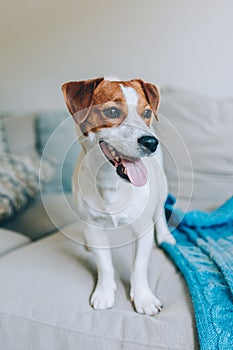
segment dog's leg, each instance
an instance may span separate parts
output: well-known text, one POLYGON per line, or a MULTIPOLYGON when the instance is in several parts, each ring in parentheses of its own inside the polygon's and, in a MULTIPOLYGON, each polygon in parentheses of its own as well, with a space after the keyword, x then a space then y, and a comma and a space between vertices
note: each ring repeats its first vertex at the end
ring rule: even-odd
POLYGON ((131 288, 130 295, 131 299, 134 303, 135 308, 138 313, 143 313, 149 315, 157 315, 162 308, 162 303, 155 297, 150 288, 148 282, 147 272, 148 264, 151 252, 154 242, 154 226, 152 223, 150 230, 140 238, 137 241, 136 255, 135 256, 133 270, 131 278, 131 288))
POLYGON ((111 252, 109 249, 93 249, 96 258, 97 266, 97 271, 98 275, 97 284, 93 293, 91 297, 91 304, 94 309, 104 309, 111 308, 114 304, 116 285, 114 278, 114 271, 112 263, 111 252))
POLYGON ((96 259, 97 269, 97 283, 93 293, 90 298, 90 302, 93 308, 101 310, 113 307, 115 296, 116 284, 114 277, 114 270, 112 260, 111 252, 108 241, 107 236, 103 233, 101 233, 101 237, 98 237, 98 233, 96 234, 95 232, 91 233, 89 228, 88 234, 85 234, 86 239, 96 259))
POLYGON ((159 217, 155 220, 156 234, 157 241, 158 245, 161 245, 161 243, 166 242, 171 244, 175 244, 176 243, 175 239, 170 232, 168 228, 166 220, 164 211, 162 211, 159 217))

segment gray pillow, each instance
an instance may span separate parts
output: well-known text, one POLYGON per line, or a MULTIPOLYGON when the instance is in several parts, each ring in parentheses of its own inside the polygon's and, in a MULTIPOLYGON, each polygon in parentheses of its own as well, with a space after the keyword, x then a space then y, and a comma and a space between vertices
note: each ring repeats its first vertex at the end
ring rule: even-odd
POLYGON ((164 163, 169 185, 169 191, 178 198, 177 206, 185 210, 190 209, 199 209, 208 211, 217 207, 233 195, 233 98, 225 99, 216 99, 177 89, 169 88, 161 88, 161 95, 162 97, 159 111, 160 117, 160 123, 155 123, 155 127, 161 141, 164 152, 164 163))
POLYGON ((55 112, 51 111, 38 114, 36 121, 36 128, 38 149, 41 155, 46 158, 51 158, 57 161, 56 173, 52 181, 46 186, 45 191, 48 192, 71 192, 71 183, 72 175, 80 149, 75 130, 75 124, 72 118, 65 112, 55 112))

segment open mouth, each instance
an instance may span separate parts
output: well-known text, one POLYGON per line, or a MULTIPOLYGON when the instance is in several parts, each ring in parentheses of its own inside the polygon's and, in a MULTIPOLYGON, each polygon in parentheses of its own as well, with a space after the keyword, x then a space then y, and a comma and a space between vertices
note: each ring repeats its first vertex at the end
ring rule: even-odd
POLYGON ((115 167, 117 173, 120 177, 136 186, 144 186, 147 181, 147 171, 144 164, 140 158, 128 157, 120 153, 112 146, 105 141, 101 141, 99 144, 102 151, 111 164, 115 167))

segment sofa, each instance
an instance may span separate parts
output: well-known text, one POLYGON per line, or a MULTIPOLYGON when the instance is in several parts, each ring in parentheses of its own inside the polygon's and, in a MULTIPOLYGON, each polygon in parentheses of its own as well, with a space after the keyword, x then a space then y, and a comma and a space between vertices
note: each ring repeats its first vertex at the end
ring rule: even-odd
MULTIPOLYGON (((50 111, 12 117, 6 113, 1 114, 0 152, 5 158, 10 157, 10 165, 19 164, 28 154, 41 160, 37 169, 41 176, 34 177, 34 186, 30 193, 24 193, 30 187, 26 181, 19 202, 18 194, 9 199, 3 188, 1 195, 0 208, 0 348, 6 350, 12 350, 115 349, 129 349, 186 350, 199 349, 199 344, 191 298, 185 281, 181 273, 163 250, 155 245, 150 261, 148 274, 151 288, 163 302, 164 309, 158 316, 153 317, 137 314, 129 298, 129 288, 130 268, 134 252, 135 246, 126 242, 116 245, 113 251, 113 260, 116 270, 117 291, 114 308, 103 311, 95 311, 90 307, 89 296, 95 285, 97 276, 95 263, 91 252, 84 249, 82 238, 78 232, 81 224, 76 215, 70 184, 71 173, 79 150, 72 120, 65 111, 50 111), (8 206, 4 214, 6 201, 8 206)), ((154 126, 164 150, 164 164, 168 179, 169 190, 177 199, 176 205, 184 211, 199 209, 207 212, 219 206, 232 195, 233 166, 232 151, 232 99, 215 99, 179 89, 164 87, 161 91, 162 99, 159 116, 160 122, 154 126)), ((19 188, 25 179, 14 180, 14 188, 19 188)), ((17 170, 14 176, 19 176, 21 170, 17 170)))

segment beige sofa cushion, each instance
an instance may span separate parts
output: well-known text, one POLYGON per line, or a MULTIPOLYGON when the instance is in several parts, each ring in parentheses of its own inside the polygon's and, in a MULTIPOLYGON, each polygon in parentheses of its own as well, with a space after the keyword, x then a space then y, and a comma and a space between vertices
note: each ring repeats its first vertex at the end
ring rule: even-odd
POLYGON ((196 209, 209 210, 217 207, 233 195, 233 98, 229 99, 216 99, 177 89, 167 88, 161 89, 160 122, 155 125, 164 148, 164 154, 165 168, 168 179, 170 191, 178 198, 178 205, 183 209, 187 209, 190 197, 191 199, 190 209, 196 209), (191 158, 190 163, 189 154, 191 158))
POLYGON ((158 316, 153 317, 137 314, 134 310, 129 298, 129 272, 133 251, 132 245, 120 248, 113 249, 114 263, 116 270, 117 291, 115 304, 112 309, 103 311, 94 311, 89 304, 89 298, 95 284, 96 276, 96 269, 92 254, 80 246, 72 242, 60 234, 54 235, 22 248, 0 259, 0 283, 1 287, 0 310, 0 330, 1 348, 9 350, 25 349, 42 350, 71 350, 76 349, 101 350, 106 349, 117 350, 121 349, 134 350, 153 348, 159 350, 187 350, 198 349, 193 312, 189 294, 183 279, 181 275, 160 249, 154 248, 150 262, 149 275, 151 288, 155 291, 164 304, 164 309, 158 316))
POLYGON ((43 193, 34 201, 32 201, 30 205, 23 212, 4 223, 4 228, 12 230, 16 230, 26 235, 32 239, 32 240, 36 240, 54 232, 63 227, 67 224, 76 221, 77 219, 75 212, 73 210, 75 206, 72 193, 60 194, 56 193, 52 194, 43 193))
POLYGON ((15 249, 25 245, 29 243, 30 241, 30 239, 22 235, 17 232, 12 231, 1 228, 0 229, 0 256, 4 255, 15 249))

